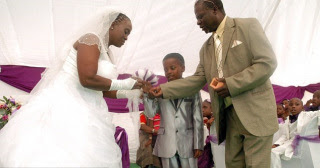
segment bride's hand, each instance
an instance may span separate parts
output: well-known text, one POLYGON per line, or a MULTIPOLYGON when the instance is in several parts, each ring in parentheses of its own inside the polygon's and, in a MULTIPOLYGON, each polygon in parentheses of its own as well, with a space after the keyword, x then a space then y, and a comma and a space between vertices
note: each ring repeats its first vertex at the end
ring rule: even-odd
POLYGON ((141 89, 143 85, 143 80, 139 78, 135 77, 131 77, 131 78, 136 80, 136 82, 133 87, 132 89, 141 89))

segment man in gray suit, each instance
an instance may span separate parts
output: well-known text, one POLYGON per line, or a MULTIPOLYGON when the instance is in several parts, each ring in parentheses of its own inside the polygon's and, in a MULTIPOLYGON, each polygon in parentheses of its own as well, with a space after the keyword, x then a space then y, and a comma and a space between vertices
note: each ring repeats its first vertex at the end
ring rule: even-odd
POLYGON ((214 32, 203 45, 200 51, 200 61, 194 75, 183 79, 176 80, 152 89, 149 91, 156 97, 162 97, 172 99, 186 96, 197 93, 206 83, 210 84, 213 79, 220 83, 209 88, 210 96, 211 97, 219 143, 226 140, 226 167, 231 168, 250 167, 269 168, 273 134, 278 130, 278 126, 276 112, 276 103, 271 83, 269 79, 273 73, 277 65, 276 58, 271 46, 260 24, 256 19, 250 18, 231 18, 226 16, 221 0, 198 0, 195 4, 195 14, 197 19, 197 23, 204 32, 209 33, 214 32))
MULTIPOLYGON (((203 130, 204 126, 201 105, 201 100, 199 92, 191 96, 178 99, 164 99, 160 98, 156 99, 149 99, 145 93, 143 99, 146 117, 152 118, 158 110, 160 114, 160 127, 158 131, 157 139, 155 145, 153 154, 161 158, 163 168, 197 168, 197 159, 202 153, 204 145, 204 134, 203 130)), ((166 76, 169 82, 169 83, 177 79, 181 79, 185 69, 183 57, 177 53, 172 53, 165 56, 163 60, 163 64, 166 76)), ((145 92, 147 92, 151 89, 143 87, 145 92)))

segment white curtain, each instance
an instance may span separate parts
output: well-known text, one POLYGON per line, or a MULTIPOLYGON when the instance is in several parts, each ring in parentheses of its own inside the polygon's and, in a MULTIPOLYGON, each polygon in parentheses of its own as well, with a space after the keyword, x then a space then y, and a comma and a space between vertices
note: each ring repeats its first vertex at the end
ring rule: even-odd
MULTIPOLYGON (((120 73, 132 73, 141 68, 147 68, 163 76, 162 57, 171 52, 179 52, 185 57, 186 63, 185 77, 194 73, 199 60, 198 53, 204 41, 208 38, 210 34, 204 34, 197 25, 193 7, 195 0, 163 0, 159 1, 151 0, 27 0, 0 0, 0 65, 23 65, 45 67, 50 66, 50 61, 58 50, 63 46, 63 42, 77 29, 80 24, 98 8, 104 6, 116 6, 121 9, 131 18, 133 25, 133 30, 126 44, 121 49, 113 48, 117 66, 120 73)), ((320 44, 320 0, 223 0, 227 15, 231 17, 255 17, 261 22, 277 56, 278 62, 278 67, 271 79, 273 84, 284 86, 302 86, 320 82, 320 75, 318 68, 320 61, 320 48, 316 45, 320 44)))

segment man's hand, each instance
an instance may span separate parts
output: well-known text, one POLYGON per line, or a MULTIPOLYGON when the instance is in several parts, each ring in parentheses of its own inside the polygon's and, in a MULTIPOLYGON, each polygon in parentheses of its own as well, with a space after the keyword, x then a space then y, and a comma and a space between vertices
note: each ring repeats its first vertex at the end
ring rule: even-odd
MULTIPOLYGON (((212 87, 214 91, 216 91, 219 96, 224 98, 230 96, 230 95, 226 82, 224 78, 214 78, 211 83, 212 83, 213 86, 212 87)), ((210 85, 211 87, 211 84, 210 85)))
POLYGON ((163 94, 161 89, 159 85, 158 87, 154 87, 149 90, 149 92, 148 96, 151 98, 158 98, 162 97, 163 94))
POLYGON ((142 89, 144 93, 149 93, 149 91, 152 87, 151 83, 147 81, 143 81, 143 84, 142 89))
POLYGON ((198 149, 194 149, 194 158, 197 158, 201 156, 203 151, 198 149))

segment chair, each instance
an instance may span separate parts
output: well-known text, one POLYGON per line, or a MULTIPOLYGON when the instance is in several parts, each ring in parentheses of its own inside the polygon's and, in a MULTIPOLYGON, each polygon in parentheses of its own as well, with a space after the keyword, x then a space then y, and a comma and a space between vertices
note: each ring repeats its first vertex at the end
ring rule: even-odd
MULTIPOLYGON (((299 145, 296 148, 297 154, 292 156, 291 160, 281 160, 281 164, 283 168, 320 168, 320 143, 317 143, 309 142, 305 140, 301 140, 299 145)), ((318 124, 318 117, 314 117, 312 120, 302 127, 300 135, 301 136, 319 135, 318 124)))

